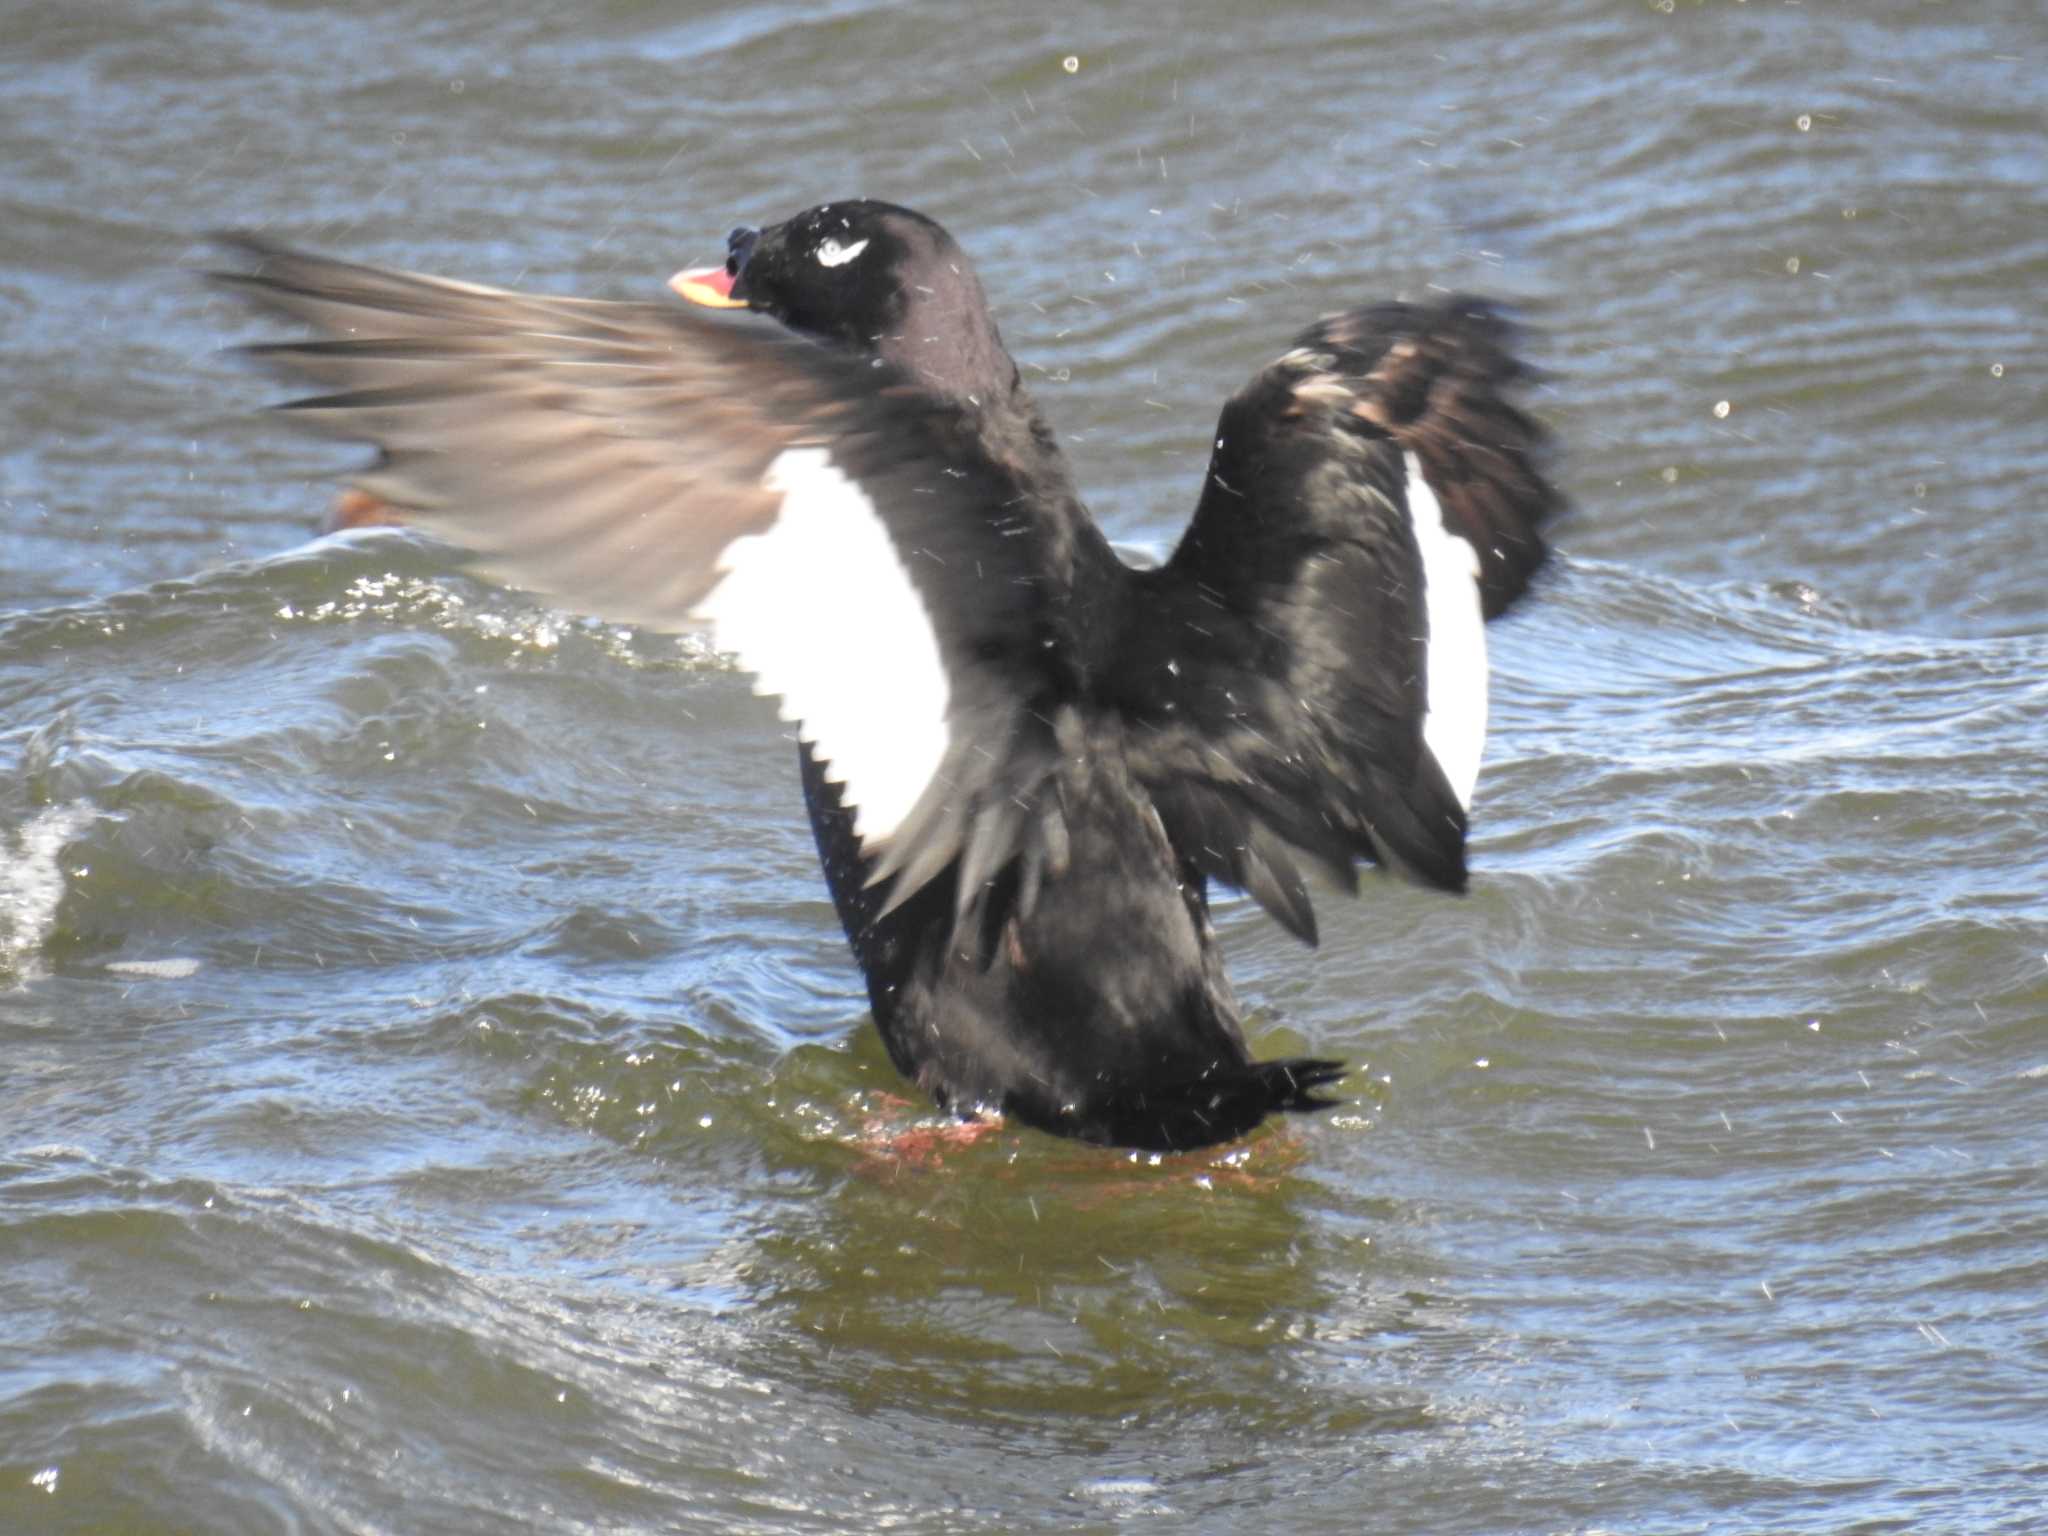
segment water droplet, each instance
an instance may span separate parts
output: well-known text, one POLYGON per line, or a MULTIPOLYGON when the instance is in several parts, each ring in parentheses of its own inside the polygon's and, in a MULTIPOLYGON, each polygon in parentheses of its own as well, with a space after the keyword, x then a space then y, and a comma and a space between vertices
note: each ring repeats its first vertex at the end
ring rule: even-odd
POLYGON ((1791 274, 1798 274, 1801 265, 1800 258, 1793 256, 1788 258, 1785 263, 1785 270, 1791 274))
POLYGON ((1724 419, 1729 415, 1731 408, 1731 403, 1726 399, 1716 402, 1713 408, 1713 415, 1718 419, 1724 419))
POLYGON ((1810 131, 1812 124, 1811 114, 1802 113, 1795 120, 1796 127, 1801 133, 1810 131))
POLYGON ((450 81, 449 88, 451 94, 460 95, 466 90, 466 83, 461 77, 450 81))
POLYGON ((1661 477, 1666 484, 1675 484, 1679 477, 1679 472, 1676 466, 1667 466, 1661 472, 1661 477))
POLYGON ((1062 70, 1071 75, 1077 73, 1080 66, 1080 61, 1077 55, 1068 55, 1062 61, 1062 70))
POLYGON ((1995 363, 1990 366, 1991 376, 1995 378, 2003 378, 2004 369, 2002 363, 1995 363))

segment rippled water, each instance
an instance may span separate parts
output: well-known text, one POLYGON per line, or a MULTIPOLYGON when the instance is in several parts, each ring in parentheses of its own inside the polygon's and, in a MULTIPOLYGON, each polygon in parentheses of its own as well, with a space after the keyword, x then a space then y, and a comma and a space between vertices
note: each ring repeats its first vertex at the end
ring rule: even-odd
POLYGON ((0 1461, 0 1529, 395 1533, 569 1530, 2035 1531, 2048 1525, 2048 885, 2045 368, 2048 23, 2036 5, 1734 3, 1114 8, 601 4, 517 20, 492 7, 125 4, 15 10, 0 59, 0 1461), (816 874, 785 731, 739 677, 685 644, 592 626, 464 579, 446 554, 400 536, 305 545, 340 458, 254 416, 268 389, 216 354, 246 322, 190 279, 206 227, 259 224, 343 253, 507 283, 628 297, 718 250, 724 229, 853 191, 914 202, 960 232, 1113 534, 1162 545, 1189 504, 1220 399, 1318 311, 1434 284, 1528 299, 1575 512, 1540 598, 1496 631, 1495 725, 1465 902, 1371 881, 1356 904, 1326 894, 1315 956, 1235 902, 1222 923, 1260 1046, 1350 1057, 1349 1108, 1213 1156, 1138 1161, 1023 1134, 920 1150, 816 874))

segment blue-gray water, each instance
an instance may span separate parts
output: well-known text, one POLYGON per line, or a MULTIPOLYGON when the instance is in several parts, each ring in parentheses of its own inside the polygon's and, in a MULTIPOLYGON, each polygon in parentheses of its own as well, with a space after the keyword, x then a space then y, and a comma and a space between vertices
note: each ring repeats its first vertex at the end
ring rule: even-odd
POLYGON ((331 1533, 591 1531, 2028 1532, 2048 1528, 2048 535, 2046 19, 2035 0, 1120 7, 913 4, 504 6, 110 3, 9 9, 0 63, 0 1530, 331 1533), (813 865, 785 729, 738 675, 677 642, 592 627, 463 578, 447 554, 399 537, 305 547, 341 455, 255 415, 272 390, 217 353, 255 331, 190 277, 205 228, 256 224, 340 253, 508 284, 627 297, 719 252, 724 230, 849 192, 913 202, 959 231, 1112 533, 1160 545, 1192 502, 1217 405, 1310 316, 1435 284, 1529 299, 1574 513, 1539 598, 1495 630, 1495 733, 1475 812, 1474 893, 1461 903, 1370 879, 1356 903, 1325 894, 1316 955, 1235 902, 1222 923, 1259 1046, 1352 1058, 1349 1108, 1210 1157, 1134 1161, 1017 1132, 920 1156, 813 865))

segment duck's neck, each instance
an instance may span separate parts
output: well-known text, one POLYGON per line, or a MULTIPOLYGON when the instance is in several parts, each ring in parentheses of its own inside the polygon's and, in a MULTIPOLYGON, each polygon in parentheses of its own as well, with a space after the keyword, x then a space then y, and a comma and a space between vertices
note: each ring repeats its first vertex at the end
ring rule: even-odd
POLYGON ((986 455, 1008 471, 1015 489, 1012 505, 1031 509, 1041 534, 1049 608, 1064 637, 1061 653, 1085 670, 1098 642, 1096 634, 1129 576, 1080 498, 1069 464, 1051 428, 1024 383, 1020 368, 1008 352, 971 276, 968 301, 951 313, 940 307, 948 296, 925 294, 896 333, 883 339, 877 350, 935 395, 963 406, 986 455))
POLYGON ((981 410, 1003 412, 1015 403, 1028 411, 1030 403, 1023 396, 1019 369, 1003 344, 977 279, 966 268, 942 270, 936 282, 902 292, 902 318, 875 342, 882 357, 902 367, 938 396, 966 400, 981 410))

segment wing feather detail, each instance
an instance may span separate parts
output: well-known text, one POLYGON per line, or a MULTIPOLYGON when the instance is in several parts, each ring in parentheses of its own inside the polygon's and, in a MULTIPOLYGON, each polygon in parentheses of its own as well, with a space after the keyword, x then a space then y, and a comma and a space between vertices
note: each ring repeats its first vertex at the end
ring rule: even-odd
POLYGON ((1488 302, 1459 296, 1431 306, 1387 304, 1331 316, 1310 329, 1225 405, 1194 520, 1165 567, 1132 575, 1136 597, 1117 632, 1106 686, 1130 723, 1133 756, 1184 859, 1197 873, 1244 888, 1292 932, 1313 943, 1315 919, 1289 847, 1348 885, 1361 859, 1446 890, 1464 889, 1467 813, 1484 741, 1487 675, 1483 626, 1520 596, 1545 558, 1542 530, 1562 505, 1543 473, 1546 434, 1512 399, 1529 372, 1512 353, 1513 326, 1488 302))
POLYGON ((756 316, 675 306, 548 298, 330 260, 248 236, 222 237, 248 264, 214 281, 264 310, 311 329, 313 338, 245 348, 266 369, 326 392, 279 408, 298 425, 379 449, 356 484, 404 511, 405 521, 476 553, 486 574, 593 616, 657 630, 705 629, 776 695, 856 812, 859 839, 898 902, 971 846, 978 867, 1009 858, 1022 822, 1001 807, 1032 804, 1054 761, 1047 695, 1064 663, 1042 626, 1043 542, 1002 511, 1019 495, 1012 470, 985 451, 963 406, 929 395, 896 369, 818 345, 756 316))

